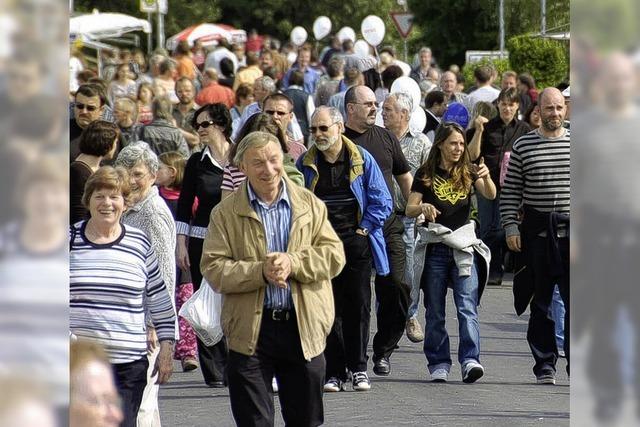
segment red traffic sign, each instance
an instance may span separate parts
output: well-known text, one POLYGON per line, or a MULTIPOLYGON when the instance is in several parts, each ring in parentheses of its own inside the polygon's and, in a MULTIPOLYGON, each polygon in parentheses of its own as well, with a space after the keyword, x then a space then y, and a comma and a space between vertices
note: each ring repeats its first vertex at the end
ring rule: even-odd
POLYGON ((390 15, 396 27, 402 38, 406 39, 408 36, 412 28, 414 15, 412 13, 402 12, 391 12, 390 15))

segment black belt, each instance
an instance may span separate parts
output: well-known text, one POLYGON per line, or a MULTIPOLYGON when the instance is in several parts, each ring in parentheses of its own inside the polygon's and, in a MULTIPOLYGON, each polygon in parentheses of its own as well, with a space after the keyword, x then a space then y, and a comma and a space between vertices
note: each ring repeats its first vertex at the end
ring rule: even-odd
POLYGON ((277 321, 287 321, 293 318, 293 314, 291 310, 273 309, 269 309, 265 308, 264 313, 268 318, 277 321))

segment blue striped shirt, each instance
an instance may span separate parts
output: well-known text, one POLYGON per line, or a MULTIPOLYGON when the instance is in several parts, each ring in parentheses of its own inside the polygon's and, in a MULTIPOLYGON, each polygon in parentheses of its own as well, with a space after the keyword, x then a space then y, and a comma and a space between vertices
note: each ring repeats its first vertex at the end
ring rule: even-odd
POLYGON ((71 332, 78 337, 99 342, 105 346, 111 363, 115 364, 132 362, 144 358, 147 352, 145 314, 147 308, 160 341, 175 339, 175 314, 172 303, 159 269, 157 257, 147 236, 141 230, 122 224, 122 234, 114 242, 106 244, 95 244, 87 240, 85 233, 86 221, 72 226, 73 233, 69 255, 70 290, 69 325, 71 332))
MULTIPOLYGON (((291 207, 290 202, 286 188, 286 184, 282 181, 281 191, 275 203, 270 206, 261 201, 253 191, 250 184, 247 186, 249 199, 252 206, 258 215, 264 227, 267 244, 267 252, 286 252, 288 245, 289 235, 291 224, 291 207)), ((270 283, 267 285, 264 306, 269 309, 283 309, 288 310, 293 307, 289 282, 287 282, 288 287, 284 289, 270 283)))

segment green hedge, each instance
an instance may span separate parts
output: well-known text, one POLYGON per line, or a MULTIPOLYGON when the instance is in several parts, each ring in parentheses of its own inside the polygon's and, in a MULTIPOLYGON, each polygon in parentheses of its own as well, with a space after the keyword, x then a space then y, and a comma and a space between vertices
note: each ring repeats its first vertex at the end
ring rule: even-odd
POLYGON ((507 48, 509 52, 509 58, 514 70, 519 73, 528 72, 533 76, 539 89, 550 86, 555 86, 563 81, 568 76, 569 70, 569 66, 568 49, 564 42, 555 40, 536 37, 524 36, 517 36, 508 40, 507 44, 507 48))
POLYGON ((506 71, 511 69, 509 59, 505 58, 501 59, 495 58, 497 59, 484 58, 476 62, 469 63, 465 63, 462 69, 462 73, 465 79, 465 87, 467 88, 473 86, 475 83, 474 71, 477 68, 484 65, 492 65, 496 69, 497 73, 497 78, 495 84, 499 86, 502 73, 506 71))

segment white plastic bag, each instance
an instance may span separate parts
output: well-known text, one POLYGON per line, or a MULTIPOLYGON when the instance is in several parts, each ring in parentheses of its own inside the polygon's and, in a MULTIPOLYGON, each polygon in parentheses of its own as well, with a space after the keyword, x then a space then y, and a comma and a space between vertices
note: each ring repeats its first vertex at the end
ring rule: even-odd
POLYGON ((220 318, 222 298, 221 294, 215 292, 204 278, 203 279, 200 288, 183 304, 178 314, 189 322, 197 336, 207 346, 212 346, 218 343, 223 337, 223 333, 220 322, 220 318))

